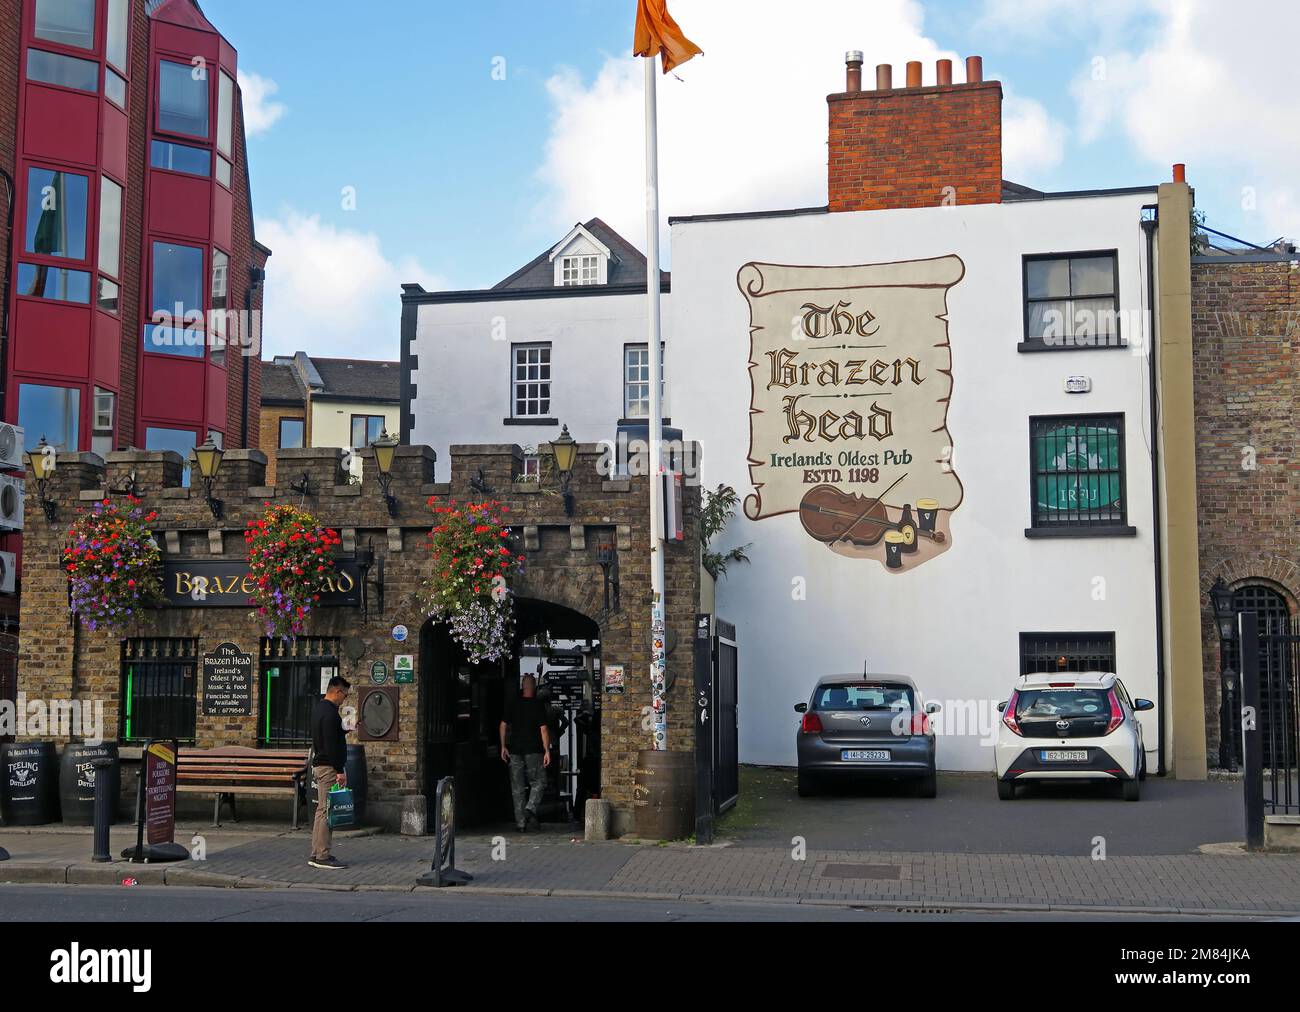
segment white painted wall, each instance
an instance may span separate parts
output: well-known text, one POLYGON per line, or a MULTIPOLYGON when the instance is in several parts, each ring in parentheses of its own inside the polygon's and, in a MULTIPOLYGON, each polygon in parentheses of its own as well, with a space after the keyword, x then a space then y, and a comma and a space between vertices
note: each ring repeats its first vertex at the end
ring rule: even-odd
MULTIPOLYGON (((1114 631, 1119 672, 1134 695, 1157 699, 1146 358, 1127 349, 1017 353, 1022 334, 1022 254, 1119 249, 1121 311, 1142 309, 1146 290, 1141 209, 1154 193, 977 206, 680 223, 672 227, 673 287, 672 343, 678 365, 670 379, 673 424, 702 445, 704 485, 726 482, 743 496, 752 491, 746 461, 749 440, 748 307, 735 282, 738 268, 750 261, 814 265, 848 265, 960 255, 967 275, 949 295, 954 387, 948 422, 966 501, 952 516, 952 549, 904 575, 890 575, 875 561, 842 558, 805 534, 795 513, 752 523, 740 515, 727 533, 729 544, 752 543, 749 566, 737 566, 717 587, 718 613, 736 623, 740 647, 740 758, 748 763, 793 765, 797 717, 791 706, 808 698, 814 681, 824 674, 870 670, 911 674, 929 700, 982 702, 989 724, 1018 678, 1019 632, 1114 631), (1128 514, 1137 538, 1030 540, 1028 419, 1032 414, 1125 413, 1128 514), (1087 395, 1064 394, 1063 379, 1072 373, 1089 375, 1094 387, 1087 395), (792 580, 807 580, 807 600, 792 600, 792 580), (1094 579, 1105 579, 1105 600, 1094 600, 1094 579)), ((992 770, 992 754, 975 727, 965 736, 944 735, 938 743, 941 769, 992 770)), ((1155 713, 1143 714, 1149 747, 1156 743, 1155 713)))
MULTIPOLYGON (((645 295, 624 294, 424 304, 419 306, 414 351, 419 367, 412 371, 416 392, 411 443, 432 445, 438 454, 436 477, 448 481, 450 470, 449 446, 462 443, 517 443, 528 448, 560 436, 560 425, 507 425, 504 420, 511 416, 511 347, 518 343, 549 342, 552 346, 552 415, 581 443, 614 439, 623 410, 623 357, 625 344, 646 344, 645 295)), ((663 295, 664 321, 670 320, 671 294, 663 295)))

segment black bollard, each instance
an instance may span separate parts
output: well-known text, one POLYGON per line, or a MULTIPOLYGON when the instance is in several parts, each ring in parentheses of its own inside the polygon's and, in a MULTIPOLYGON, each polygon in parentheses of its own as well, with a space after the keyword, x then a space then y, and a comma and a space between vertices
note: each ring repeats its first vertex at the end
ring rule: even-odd
POLYGON ((112 861, 109 838, 110 830, 117 799, 111 796, 114 778, 100 773, 113 766, 113 759, 97 759, 92 764, 95 771, 94 819, 94 852, 91 860, 96 863, 106 863, 112 861))

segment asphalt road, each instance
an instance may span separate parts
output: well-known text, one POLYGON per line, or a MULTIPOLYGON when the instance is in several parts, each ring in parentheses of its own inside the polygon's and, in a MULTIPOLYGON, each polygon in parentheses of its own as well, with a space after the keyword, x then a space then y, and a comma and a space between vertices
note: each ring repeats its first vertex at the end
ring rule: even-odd
POLYGON ((1017 801, 998 801, 992 775, 940 774, 937 799, 918 799, 905 784, 866 784, 836 787, 831 794, 799 799, 793 769, 744 767, 741 774, 741 803, 720 822, 719 835, 741 846, 789 846, 793 836, 803 837, 811 849, 1072 856, 1090 855, 1101 837, 1110 856, 1147 856, 1195 853, 1201 844, 1244 840, 1244 810, 1240 782, 1194 782, 1148 777, 1139 803, 1124 803, 1115 786, 1042 784, 1022 787, 1017 801))
MULTIPOLYGON (((39 922, 115 923, 128 922, 322 922, 344 924, 395 922, 503 922, 568 923, 592 921, 643 922, 727 922, 731 923, 917 921, 922 915, 839 907, 739 901, 731 902, 673 901, 556 897, 503 896, 443 890, 411 893, 339 892, 307 890, 261 890, 161 887, 121 887, 0 885, 0 916, 4 923, 39 922)), ((1143 918, 1090 914, 1078 915, 955 911, 939 915, 943 921, 1142 920, 1188 921, 1178 917, 1143 918)))

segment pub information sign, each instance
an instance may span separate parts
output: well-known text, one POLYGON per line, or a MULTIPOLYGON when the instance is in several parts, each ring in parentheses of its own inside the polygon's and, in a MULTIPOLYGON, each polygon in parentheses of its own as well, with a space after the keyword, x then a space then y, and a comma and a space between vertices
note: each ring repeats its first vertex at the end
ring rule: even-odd
POLYGON ((145 843, 152 846, 174 842, 176 786, 176 741, 154 741, 149 743, 144 755, 143 823, 145 843))
POLYGON ((239 717, 252 715, 253 656, 243 652, 234 644, 226 642, 202 657, 202 712, 204 716, 239 717))

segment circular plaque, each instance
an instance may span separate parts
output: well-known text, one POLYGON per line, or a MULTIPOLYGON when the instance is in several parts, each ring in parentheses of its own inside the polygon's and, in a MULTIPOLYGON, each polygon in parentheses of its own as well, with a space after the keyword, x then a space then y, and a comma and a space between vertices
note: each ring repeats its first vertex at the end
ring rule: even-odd
POLYGON ((373 692, 368 695, 362 704, 359 720, 369 735, 374 738, 383 738, 392 728, 397 716, 393 701, 386 692, 373 692))

